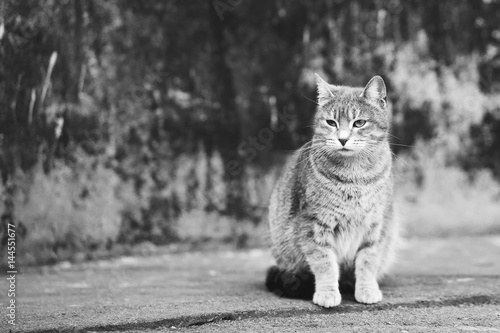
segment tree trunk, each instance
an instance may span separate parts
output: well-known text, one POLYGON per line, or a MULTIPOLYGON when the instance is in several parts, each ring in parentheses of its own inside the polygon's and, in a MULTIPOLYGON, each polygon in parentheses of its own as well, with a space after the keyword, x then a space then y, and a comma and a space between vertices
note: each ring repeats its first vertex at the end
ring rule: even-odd
MULTIPOLYGON (((224 176, 227 187, 227 199, 226 214, 240 216, 244 215, 242 176, 244 171, 244 163, 238 154, 238 146, 241 139, 240 118, 235 100, 236 96, 231 70, 226 60, 228 50, 228 46, 224 34, 224 21, 220 20, 213 6, 213 1, 207 0, 211 33, 211 39, 212 81, 210 87, 215 98, 215 101, 219 102, 220 107, 216 108, 213 116, 217 132, 213 133, 214 141, 216 147, 220 152, 223 160, 225 171, 224 176)), ((231 15, 228 12, 226 16, 231 15)))

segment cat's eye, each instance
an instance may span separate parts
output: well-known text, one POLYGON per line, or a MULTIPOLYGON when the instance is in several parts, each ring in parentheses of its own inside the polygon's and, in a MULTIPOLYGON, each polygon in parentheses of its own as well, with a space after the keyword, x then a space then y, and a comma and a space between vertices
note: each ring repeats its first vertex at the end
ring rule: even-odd
POLYGON ((359 119, 361 120, 356 120, 353 124, 354 127, 358 128, 362 127, 367 123, 365 122, 367 121, 363 120, 359 119))
POLYGON ((335 127, 337 126, 335 121, 333 120, 326 120, 327 124, 330 126, 335 127))

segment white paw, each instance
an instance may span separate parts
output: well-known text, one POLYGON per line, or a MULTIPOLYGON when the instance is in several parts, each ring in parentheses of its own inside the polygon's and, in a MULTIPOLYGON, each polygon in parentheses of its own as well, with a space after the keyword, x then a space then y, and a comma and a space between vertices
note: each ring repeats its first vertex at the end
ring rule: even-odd
POLYGON ((380 302, 382 299, 382 294, 377 284, 370 284, 368 285, 356 285, 355 290, 355 298, 357 302, 368 304, 372 304, 380 302))
POLYGON ((340 304, 341 302, 341 296, 340 292, 338 290, 334 291, 318 291, 314 293, 313 299, 313 303, 323 307, 328 308, 336 306, 340 304))

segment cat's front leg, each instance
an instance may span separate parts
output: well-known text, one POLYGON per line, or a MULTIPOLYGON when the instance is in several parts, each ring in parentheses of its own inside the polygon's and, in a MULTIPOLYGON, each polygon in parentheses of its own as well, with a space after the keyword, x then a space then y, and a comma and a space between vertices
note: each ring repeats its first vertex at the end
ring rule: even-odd
POLYGON ((339 277, 339 268, 336 256, 332 249, 314 243, 310 243, 302 247, 308 264, 315 277, 315 292, 313 298, 313 303, 328 308, 339 305, 341 302, 341 296, 338 283, 339 277))
POLYGON ((356 280, 355 285, 355 298, 357 302, 368 304, 379 303, 382 299, 382 295, 377 280, 377 272, 380 261, 380 250, 377 245, 370 245, 358 251, 355 260, 355 276, 356 280))

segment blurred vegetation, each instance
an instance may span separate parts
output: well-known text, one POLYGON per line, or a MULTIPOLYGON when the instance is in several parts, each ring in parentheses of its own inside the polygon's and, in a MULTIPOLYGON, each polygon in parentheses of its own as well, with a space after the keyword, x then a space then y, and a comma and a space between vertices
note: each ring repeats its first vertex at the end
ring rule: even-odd
POLYGON ((338 0, 304 1, 199 1, 110 1, 82 0, 62 1, 6 0, 0 3, 0 120, 1 217, 0 232, 4 247, 6 223, 17 223, 21 254, 28 263, 50 262, 79 253, 108 251, 132 244, 201 244, 214 241, 240 247, 264 245, 266 204, 284 157, 311 137, 310 121, 315 109, 314 71, 321 74, 332 83, 359 86, 377 73, 385 77, 393 110, 393 143, 398 174, 398 198, 409 236, 435 236, 500 232, 500 0, 421 1, 379 0, 371 2, 338 0))

